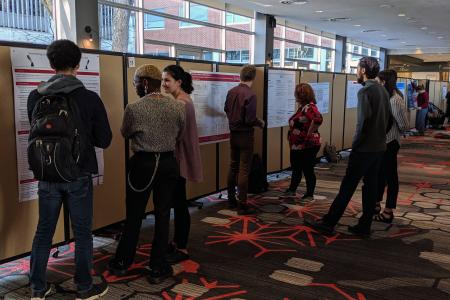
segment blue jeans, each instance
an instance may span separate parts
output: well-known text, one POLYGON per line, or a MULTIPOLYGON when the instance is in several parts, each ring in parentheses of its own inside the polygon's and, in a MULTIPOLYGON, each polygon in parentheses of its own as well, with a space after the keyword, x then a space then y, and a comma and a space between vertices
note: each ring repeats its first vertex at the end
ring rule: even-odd
POLYGON ((92 278, 91 274, 93 249, 93 239, 91 234, 93 209, 93 189, 91 176, 80 177, 75 181, 68 183, 39 182, 39 220, 35 236, 33 242, 30 264, 30 281, 32 290, 37 291, 41 291, 46 289, 46 270, 52 244, 52 240, 60 213, 62 203, 64 202, 69 211, 72 228, 75 238, 75 275, 74 280, 77 286, 77 290, 80 292, 88 291, 92 286, 92 278))
POLYGON ((420 133, 424 133, 426 124, 426 117, 428 112, 428 108, 423 108, 419 110, 418 110, 416 114, 416 122, 415 126, 418 132, 420 133))

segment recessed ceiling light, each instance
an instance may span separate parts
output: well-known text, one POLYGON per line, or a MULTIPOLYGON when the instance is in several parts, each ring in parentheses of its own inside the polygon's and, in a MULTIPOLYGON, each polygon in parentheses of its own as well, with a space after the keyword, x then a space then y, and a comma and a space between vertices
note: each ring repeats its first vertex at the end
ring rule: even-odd
POLYGON ((396 41, 400 39, 398 38, 390 38, 386 40, 390 41, 396 41))
POLYGON ((359 27, 362 25, 356 24, 352 26, 359 27))
POLYGON ((397 15, 400 17, 404 17, 407 15, 403 13, 401 13, 397 15))
POLYGON ((391 4, 382 4, 378 7, 383 8, 392 8, 395 7, 391 4))
POLYGON ((443 39, 445 37, 440 36, 436 37, 439 39, 443 39))
POLYGON ((381 37, 387 37, 387 35, 385 34, 381 34, 381 37))
POLYGON ((365 33, 378 32, 382 30, 374 29, 364 29, 366 30, 362 30, 361 32, 365 33))
POLYGON ((319 10, 314 11, 317 13, 323 13, 325 11, 319 10))
POLYGON ((336 17, 327 19, 325 20, 331 22, 338 22, 349 21, 353 20, 349 17, 336 17))
POLYGON ((422 30, 427 30, 429 28, 425 26, 420 28, 422 30))
POLYGON ((305 4, 309 2, 308 0, 281 0, 280 3, 283 4, 288 5, 293 4, 297 4, 301 5, 305 4))

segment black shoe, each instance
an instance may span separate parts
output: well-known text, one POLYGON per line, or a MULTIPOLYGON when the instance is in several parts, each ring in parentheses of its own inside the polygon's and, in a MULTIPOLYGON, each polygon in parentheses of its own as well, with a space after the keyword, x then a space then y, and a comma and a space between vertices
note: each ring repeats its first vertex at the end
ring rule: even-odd
POLYGON ((51 290, 51 285, 47 283, 47 288, 45 290, 41 291, 32 291, 31 300, 37 300, 44 299, 50 294, 51 290))
POLYGON ((306 224, 314 229, 315 229, 322 233, 329 234, 329 235, 334 234, 334 226, 332 226, 328 224, 322 219, 316 220, 318 221, 309 220, 305 219, 304 221, 306 224))
POLYGON ((189 259, 189 255, 177 249, 175 249, 175 250, 167 255, 166 256, 166 261, 170 264, 172 265, 189 259))
POLYGON ((238 215, 251 215, 256 213, 256 211, 248 206, 247 204, 240 204, 239 206, 238 215))
POLYGON ((295 197, 296 195, 296 191, 294 190, 292 190, 288 188, 289 189, 287 189, 283 192, 282 197, 295 197))
POLYGON ((358 224, 353 226, 348 226, 348 231, 354 234, 355 235, 359 236, 363 238, 369 238, 371 234, 371 233, 370 229, 366 229, 362 227, 358 224))
POLYGON ((86 292, 81 293, 77 293, 76 300, 89 300, 98 299, 106 294, 108 290, 108 285, 105 283, 107 282, 103 282, 99 284, 94 284, 90 290, 86 292))
POLYGON ((300 200, 300 201, 304 203, 308 203, 314 201, 314 199, 313 194, 306 194, 302 196, 300 200))
POLYGON ((108 268, 109 272, 115 276, 121 277, 126 275, 128 270, 128 266, 125 265, 123 261, 118 261, 114 259, 111 259, 108 264, 108 268))
POLYGON ((148 278, 149 283, 154 284, 158 284, 162 282, 173 275, 173 270, 171 266, 165 266, 167 267, 151 268, 150 271, 148 278))
POLYGON ((233 209, 237 208, 238 204, 236 200, 234 199, 230 200, 229 198, 228 203, 228 207, 229 209, 233 209))

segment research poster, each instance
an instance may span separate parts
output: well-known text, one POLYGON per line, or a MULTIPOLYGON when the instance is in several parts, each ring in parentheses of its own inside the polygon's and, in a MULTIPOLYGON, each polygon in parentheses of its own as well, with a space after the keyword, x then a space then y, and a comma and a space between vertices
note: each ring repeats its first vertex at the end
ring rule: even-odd
POLYGON ((209 143, 215 143, 229 139, 229 129, 228 120, 224 108, 227 94, 229 90, 239 84, 240 78, 239 74, 229 73, 195 71, 191 71, 194 90, 191 96, 195 107, 196 117, 200 143, 204 144, 209 143))
POLYGON ((357 96, 358 92, 362 87, 361 84, 357 83, 353 81, 348 81, 347 84, 346 106, 347 110, 349 108, 356 108, 357 106, 358 100, 357 96))
POLYGON ((319 83, 310 83, 310 84, 314 91, 316 99, 318 109, 321 114, 326 114, 329 112, 330 92, 330 83, 328 82, 323 82, 319 83))
POLYGON ((269 69, 268 78, 268 109, 267 116, 268 128, 273 128, 287 126, 289 119, 295 111, 296 106, 296 102, 294 94, 296 83, 296 72, 287 70, 275 70, 269 69))
MULTIPOLYGON (((46 81, 54 75, 55 71, 51 69, 46 55, 46 51, 39 49, 11 48, 11 59, 14 89, 14 97, 15 119, 17 165, 18 173, 19 201, 26 201, 38 198, 37 194, 38 182, 34 179, 33 174, 29 169, 27 155, 28 138, 30 129, 27 110, 27 101, 29 93, 38 86, 41 82, 46 81)), ((77 77, 82 81, 86 88, 91 90, 100 95, 100 79, 99 54, 85 54, 83 53, 77 77)), ((96 149, 99 170, 99 174, 93 175, 93 180, 94 184, 102 184, 104 171, 103 151, 100 149, 96 149)))

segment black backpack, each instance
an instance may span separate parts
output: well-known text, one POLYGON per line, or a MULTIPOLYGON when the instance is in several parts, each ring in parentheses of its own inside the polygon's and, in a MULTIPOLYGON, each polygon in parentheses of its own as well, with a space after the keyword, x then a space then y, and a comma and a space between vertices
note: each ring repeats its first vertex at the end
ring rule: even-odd
POLYGON ((252 158, 251 169, 250 168, 248 189, 249 193, 257 194, 259 193, 266 192, 268 189, 268 185, 266 175, 264 172, 262 162, 258 154, 254 154, 252 158))
POLYGON ((70 182, 80 177, 81 173, 78 163, 82 150, 83 142, 78 108, 74 100, 73 102, 68 95, 52 95, 41 97, 36 104, 32 112, 32 116, 28 147, 28 160, 30 168, 33 172, 35 178, 39 180, 53 182, 70 182))

